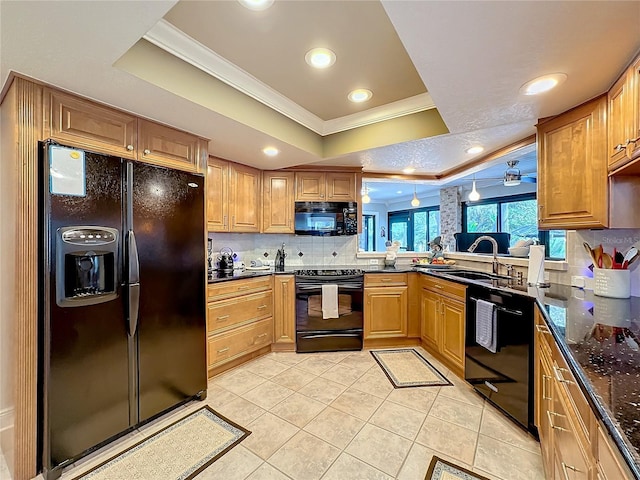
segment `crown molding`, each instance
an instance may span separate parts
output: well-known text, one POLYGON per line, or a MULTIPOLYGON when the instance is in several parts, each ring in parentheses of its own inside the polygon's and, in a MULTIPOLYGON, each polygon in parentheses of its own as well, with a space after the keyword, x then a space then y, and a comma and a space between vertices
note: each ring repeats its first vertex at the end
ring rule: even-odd
POLYGON ((254 99, 316 133, 323 136, 344 131, 430 109, 435 107, 430 95, 426 93, 357 113, 325 121, 265 84, 247 72, 241 69, 186 34, 162 18, 159 22, 142 37, 154 45, 225 83, 233 88, 254 99))

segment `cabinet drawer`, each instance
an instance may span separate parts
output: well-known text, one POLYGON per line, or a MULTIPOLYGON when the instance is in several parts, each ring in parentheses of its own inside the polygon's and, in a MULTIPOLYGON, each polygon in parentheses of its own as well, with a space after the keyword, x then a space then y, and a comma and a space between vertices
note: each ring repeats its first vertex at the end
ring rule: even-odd
POLYGON ((465 299, 466 286, 458 283, 423 275, 422 282, 422 288, 427 288, 444 295, 456 297, 464 302, 465 299))
POLYGON ((209 367, 231 360, 239 356, 259 349, 272 343, 272 319, 268 318, 232 330, 209 337, 208 342, 208 363, 209 367))
POLYGON ((244 295, 232 299, 209 303, 207 306, 207 331, 209 333, 253 320, 272 316, 273 310, 273 296, 271 291, 249 295, 244 295))
POLYGON ((216 300, 233 297, 240 294, 242 295, 261 291, 270 290, 272 287, 272 279, 271 275, 265 275, 265 276, 251 279, 233 280, 217 283, 209 284, 207 290, 207 300, 210 302, 216 300))
POLYGON ((593 414, 589 405, 567 364, 557 347, 554 345, 552 349, 552 374, 564 395, 570 399, 570 403, 575 411, 578 424, 588 442, 590 441, 591 418, 593 414))
POLYGON ((394 273, 390 274, 376 273, 374 274, 366 274, 364 278, 364 287, 381 286, 407 286, 407 273, 394 273))

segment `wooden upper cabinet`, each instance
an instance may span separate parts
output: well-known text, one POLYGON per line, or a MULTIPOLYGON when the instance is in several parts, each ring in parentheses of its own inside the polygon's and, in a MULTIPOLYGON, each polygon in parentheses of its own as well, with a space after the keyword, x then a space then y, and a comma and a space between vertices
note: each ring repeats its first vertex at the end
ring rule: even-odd
POLYGON ((295 178, 296 184, 296 192, 295 201, 320 201, 343 202, 356 202, 356 174, 352 172, 296 172, 295 178))
POLYGON ((353 173, 327 172, 326 177, 326 188, 327 200, 329 201, 356 202, 356 175, 353 173))
POLYGON ((294 233, 294 172, 280 172, 264 171, 262 180, 263 188, 262 208, 263 208, 262 232, 267 233, 294 233))
POLYGON ((260 232, 261 205, 261 174, 260 170, 231 162, 229 164, 229 204, 230 226, 229 231, 234 232, 260 232))
POLYGON ((209 232, 225 232, 229 230, 228 209, 229 161, 218 159, 213 157, 209 157, 207 168, 207 202, 206 206, 207 228, 209 232))
POLYGON ((98 104, 82 98, 52 89, 45 89, 45 136, 67 145, 102 153, 192 172, 204 172, 207 155, 207 140, 173 128, 143 119, 109 107, 98 104))
POLYGON ((45 89, 45 111, 45 126, 46 136, 67 145, 131 159, 137 158, 137 117, 67 94, 51 89, 45 89))
POLYGON ((326 194, 326 174, 323 172, 296 172, 295 175, 296 190, 295 201, 327 201, 326 194))
POLYGON ((606 125, 607 97, 603 95, 551 119, 538 124, 538 224, 540 229, 565 228, 599 228, 608 226, 607 132, 606 125))
POLYGON ((153 122, 140 119, 139 124, 139 159, 143 161, 184 170, 199 171, 204 162, 203 154, 206 155, 207 148, 206 141, 194 135, 184 132, 153 122))
POLYGON ((610 172, 624 166, 633 159, 640 157, 640 56, 631 67, 621 76, 608 93, 608 124, 609 140, 608 144, 609 158, 608 164, 610 172))

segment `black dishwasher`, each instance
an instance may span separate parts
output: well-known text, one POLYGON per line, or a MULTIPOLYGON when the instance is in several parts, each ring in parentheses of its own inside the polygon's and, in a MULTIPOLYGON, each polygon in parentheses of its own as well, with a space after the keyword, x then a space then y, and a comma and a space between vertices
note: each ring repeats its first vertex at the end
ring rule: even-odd
POLYGON ((535 436, 538 432, 534 425, 533 378, 534 300, 529 297, 505 291, 499 291, 472 285, 467 290, 466 332, 465 349, 465 380, 471 384, 477 392, 502 411, 515 422, 535 436), (479 299, 493 304, 496 338, 495 353, 476 342, 476 307, 479 299))

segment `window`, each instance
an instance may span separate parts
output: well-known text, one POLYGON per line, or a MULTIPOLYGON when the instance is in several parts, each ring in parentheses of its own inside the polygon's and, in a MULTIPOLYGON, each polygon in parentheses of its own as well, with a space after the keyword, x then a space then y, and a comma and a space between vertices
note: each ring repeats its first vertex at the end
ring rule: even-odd
POLYGON ((440 214, 438 206, 429 207, 389 213, 389 241, 399 241, 401 245, 401 250, 407 251, 426 252, 429 248, 428 244, 431 240, 440 234, 440 214))
POLYGON ((546 256, 550 258, 566 258, 566 232, 562 230, 539 231, 537 225, 537 202, 535 194, 526 194, 485 200, 463 204, 463 232, 505 232, 510 233, 510 246, 523 239, 539 239, 546 247, 546 256))
POLYGON ((367 214, 363 214, 363 229, 362 233, 359 237, 359 247, 361 251, 375 251, 375 232, 376 228, 375 221, 375 215, 367 214))

